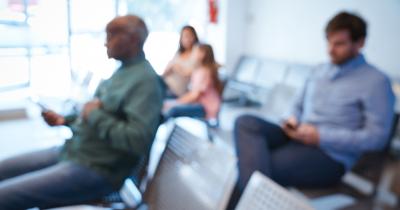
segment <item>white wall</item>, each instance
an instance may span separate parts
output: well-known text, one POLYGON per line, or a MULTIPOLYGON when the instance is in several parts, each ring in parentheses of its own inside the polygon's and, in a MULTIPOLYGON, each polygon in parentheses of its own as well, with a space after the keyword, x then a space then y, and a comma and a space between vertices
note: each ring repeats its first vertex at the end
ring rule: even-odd
MULTIPOLYGON (((297 1, 289 0, 243 0, 247 5, 247 15, 244 19, 246 23, 244 44, 243 52, 249 54, 260 56, 275 58, 281 60, 292 61, 313 64, 329 61, 326 51, 326 42, 324 32, 325 26, 330 18, 340 11, 345 10, 359 13, 369 24, 368 36, 364 53, 369 61, 383 70, 394 76, 400 77, 400 0, 353 0, 349 1, 339 0, 301 0, 297 1)), ((230 23, 237 21, 229 19, 230 23)))
POLYGON ((226 41, 227 21, 228 4, 229 0, 218 0, 218 12, 217 23, 209 23, 208 6, 204 12, 207 14, 205 23, 207 23, 204 28, 206 29, 205 34, 204 41, 212 45, 214 51, 215 57, 217 62, 224 65, 226 62, 227 56, 226 51, 227 45, 226 41))
POLYGON ((244 52, 244 42, 245 36, 244 38, 246 27, 246 10, 247 12, 246 0, 228 0, 226 7, 227 7, 227 12, 226 41, 226 67, 227 71, 232 71, 236 63, 239 58, 244 52))

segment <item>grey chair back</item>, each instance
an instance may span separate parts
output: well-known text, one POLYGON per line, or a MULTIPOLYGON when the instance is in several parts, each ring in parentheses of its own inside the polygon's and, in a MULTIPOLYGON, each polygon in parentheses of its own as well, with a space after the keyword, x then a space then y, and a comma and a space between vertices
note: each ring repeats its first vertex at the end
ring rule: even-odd
POLYGON ((171 133, 157 167, 144 195, 144 199, 149 209, 178 210, 213 210, 224 209, 228 201, 235 182, 235 173, 236 159, 233 155, 211 143, 206 139, 200 138, 181 126, 175 125, 171 133))
POLYGON ((267 177, 260 173, 261 172, 255 171, 251 177, 242 195, 236 208, 236 210, 301 210, 313 210, 313 208, 309 205, 307 201, 300 198, 296 197, 284 188, 280 186, 267 177))

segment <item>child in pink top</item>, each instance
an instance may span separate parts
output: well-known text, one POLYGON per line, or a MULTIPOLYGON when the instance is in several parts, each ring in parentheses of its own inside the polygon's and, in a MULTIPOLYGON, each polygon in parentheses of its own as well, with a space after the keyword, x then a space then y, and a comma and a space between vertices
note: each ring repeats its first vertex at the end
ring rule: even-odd
POLYGON ((197 61, 196 67, 191 76, 189 88, 188 92, 177 99, 173 101, 169 101, 164 104, 164 109, 166 112, 166 118, 173 117, 184 116, 206 118, 207 120, 216 119, 220 108, 221 100, 221 90, 222 88, 220 80, 218 78, 218 70, 219 66, 215 60, 213 51, 211 46, 207 44, 199 44, 194 49, 193 55, 197 61))

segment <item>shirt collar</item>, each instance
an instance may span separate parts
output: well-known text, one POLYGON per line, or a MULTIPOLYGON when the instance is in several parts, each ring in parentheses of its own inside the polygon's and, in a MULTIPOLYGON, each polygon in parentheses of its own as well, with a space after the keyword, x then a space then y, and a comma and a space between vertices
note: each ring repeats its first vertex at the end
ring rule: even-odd
POLYGON ((339 77, 340 76, 344 75, 349 72, 355 69, 359 66, 366 63, 366 61, 363 55, 364 54, 360 54, 355 57, 344 63, 339 65, 332 64, 332 67, 330 75, 329 75, 332 80, 339 77))

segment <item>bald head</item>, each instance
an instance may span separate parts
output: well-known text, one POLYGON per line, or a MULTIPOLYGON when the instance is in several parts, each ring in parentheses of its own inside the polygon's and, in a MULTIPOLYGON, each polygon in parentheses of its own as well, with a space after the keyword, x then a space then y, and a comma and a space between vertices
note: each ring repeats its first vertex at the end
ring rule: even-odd
POLYGON ((143 46, 145 42, 148 35, 148 30, 143 20, 137 16, 133 15, 127 15, 125 16, 121 16, 114 18, 111 22, 107 24, 106 30, 107 32, 107 43, 106 41, 107 52, 110 57, 120 60, 126 59, 133 56, 139 52, 143 50, 143 46))

